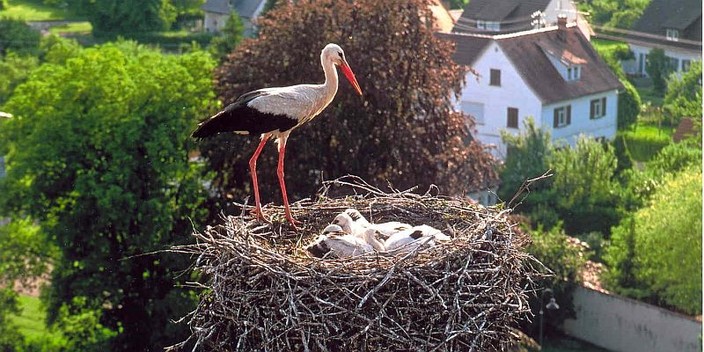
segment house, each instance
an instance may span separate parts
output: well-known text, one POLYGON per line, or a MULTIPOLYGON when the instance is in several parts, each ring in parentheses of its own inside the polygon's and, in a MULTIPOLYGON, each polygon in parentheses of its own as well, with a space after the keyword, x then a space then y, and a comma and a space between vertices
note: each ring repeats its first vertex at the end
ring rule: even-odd
POLYGON ((585 35, 589 36, 591 32, 586 21, 582 19, 574 3, 569 0, 473 0, 468 3, 452 31, 458 33, 471 33, 494 34, 518 32, 556 25, 558 16, 566 16, 569 22, 575 22, 580 21, 580 27, 584 24, 585 35))
POLYGON ((244 25, 244 36, 251 36, 255 30, 254 21, 262 12, 267 0, 207 0, 201 7, 205 14, 204 21, 204 29, 208 32, 219 32, 224 26, 232 11, 235 10, 242 20, 244 25))
POLYGON ((676 72, 686 72, 693 60, 702 61, 702 0, 652 0, 639 19, 635 22, 630 31, 625 34, 625 39, 629 44, 631 50, 634 54, 634 59, 623 62, 624 71, 629 74, 643 76, 647 76, 646 67, 647 54, 654 48, 660 48, 664 50, 665 54, 670 60, 670 66, 676 72))
POLYGON ((503 159, 506 155, 506 147, 501 140, 501 130, 517 135, 524 126, 523 121, 529 117, 533 118, 537 127, 549 130, 554 141, 563 141, 573 146, 580 133, 597 138, 611 139, 616 135, 618 91, 622 86, 618 79, 601 59, 576 24, 568 24, 563 16, 557 26, 504 35, 461 34, 457 33, 436 35, 454 41, 457 47, 453 57, 458 64, 470 66, 479 76, 476 80, 473 72, 468 74, 457 108, 475 118, 476 125, 473 136, 485 144, 496 145, 495 156, 503 159))

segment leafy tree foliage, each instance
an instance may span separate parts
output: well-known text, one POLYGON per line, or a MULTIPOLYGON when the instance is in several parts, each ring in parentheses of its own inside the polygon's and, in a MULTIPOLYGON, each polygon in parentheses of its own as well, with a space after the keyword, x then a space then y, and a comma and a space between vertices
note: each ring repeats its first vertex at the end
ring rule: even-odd
POLYGON ((611 227, 619 221, 620 213, 616 210, 621 202, 615 177, 617 159, 613 148, 582 135, 574 147, 554 148, 548 132, 540 130, 530 121, 526 123, 525 132, 517 136, 503 135, 509 151, 504 168, 501 172, 502 187, 498 195, 507 201, 523 181, 540 175, 551 169, 554 176, 530 187, 531 192, 514 210, 529 216, 534 226, 541 225, 549 229, 557 225, 563 218, 565 231, 569 234, 576 235, 597 232, 608 234, 611 227))
MULTIPOLYGON (((545 314, 550 314, 548 321, 558 327, 566 318, 575 318, 575 312, 572 297, 574 290, 582 281, 581 273, 584 269, 589 253, 588 249, 579 241, 566 235, 560 223, 550 230, 546 230, 540 226, 535 230, 530 231, 532 243, 526 250, 547 267, 552 275, 538 283, 537 287, 542 288, 530 302, 532 310, 537 317, 541 303, 546 305, 549 295, 543 293, 542 289, 548 288, 552 290, 555 298, 560 306, 559 310, 552 312, 547 310, 545 314)), ((531 332, 534 337, 536 324, 531 324, 523 327, 523 331, 531 332)))
POLYGON ((6 55, 9 52, 14 52, 20 55, 37 55, 41 36, 39 32, 33 29, 23 21, 18 19, 4 18, 0 18, 0 56, 6 55))
POLYGON ((11 52, 3 57, 0 57, 0 75, 3 79, 0 82, 0 105, 6 101, 12 93, 15 87, 26 79, 32 69, 38 66, 38 59, 33 56, 25 56, 19 55, 13 52, 11 52))
POLYGON ((668 179, 662 187, 657 189, 649 206, 636 212, 633 218, 625 221, 614 230, 611 245, 605 258, 610 267, 608 283, 614 291, 640 298, 648 298, 654 302, 671 306, 690 314, 701 314, 702 288, 701 276, 702 272, 701 252, 702 248, 702 177, 701 168, 691 167, 668 179))
POLYGON ((627 29, 631 27, 642 14, 644 10, 650 2, 650 0, 594 0, 590 1, 580 2, 580 8, 590 13, 594 23, 607 26, 627 29))
POLYGON ((654 48, 648 54, 646 62, 646 70, 653 83, 653 88, 655 92, 662 95, 667 87, 666 79, 672 71, 672 67, 670 65, 669 60, 665 54, 663 49, 658 48, 654 48))
MULTIPOLYGON (((342 46, 364 92, 364 98, 356 96, 350 86, 343 81, 334 102, 317 118, 292 134, 287 145, 287 182, 292 198, 308 197, 316 191, 322 178, 330 179, 353 173, 369 182, 383 187, 389 182, 399 189, 436 184, 446 193, 463 194, 467 189, 486 185, 494 180, 493 160, 480 144, 463 142, 468 136, 465 116, 453 113, 451 93, 458 93, 463 77, 460 68, 452 62, 450 44, 434 37, 431 26, 432 18, 424 1, 367 0, 350 2, 316 0, 296 3, 281 2, 261 20, 259 38, 243 41, 216 72, 222 99, 227 104, 245 92, 263 87, 280 86, 324 80, 319 61, 320 50, 331 41, 342 46)), ((202 149, 211 169, 216 170, 215 184, 240 200, 250 194, 247 162, 257 143, 257 139, 224 134, 205 143, 202 149)), ((259 178, 263 199, 279 199, 275 173, 277 153, 265 151, 259 161, 259 178)))
POLYGON ((98 1, 90 0, 69 0, 68 5, 78 13, 87 16, 93 28, 93 34, 100 37, 115 38, 119 36, 130 37, 142 32, 165 30, 169 28, 176 18, 177 10, 170 0, 102 0, 98 1))
POLYGON ((559 209, 560 218, 565 219, 565 230, 571 234, 578 234, 596 231, 605 234, 610 233, 610 228, 620 220, 617 208, 620 202, 617 191, 618 186, 615 181, 614 174, 617 167, 617 162, 614 150, 609 144, 603 144, 585 136, 580 136, 573 148, 564 148, 555 151, 550 159, 550 166, 555 172, 552 188, 555 192, 557 209, 559 209))
MULTIPOLYGON (((0 212, 16 218, 31 217, 61 251, 53 271, 48 304, 50 321, 66 321, 62 308, 70 315, 88 314, 87 321, 94 321, 93 312, 99 312, 99 321, 106 328, 120 333, 110 341, 112 349, 130 351, 156 350, 183 337, 185 327, 174 327, 168 320, 188 313, 195 301, 190 292, 175 288, 177 274, 187 266, 184 258, 167 255, 140 255, 187 241, 192 219, 201 219, 205 215, 201 205, 205 195, 201 185, 199 165, 188 162, 189 132, 197 116, 202 116, 214 102, 210 74, 215 64, 207 53, 199 52, 178 56, 167 56, 127 41, 79 50, 75 56, 42 65, 14 93, 4 106, 16 116, 6 121, 0 130, 0 152, 7 155, 7 176, 0 181, 0 212)), ((111 334, 92 325, 90 336, 110 338, 111 334)), ((67 328, 68 324, 56 324, 60 328, 67 328)))
POLYGON ((676 75, 672 75, 668 83, 667 89, 663 103, 665 111, 675 123, 679 122, 683 117, 690 117, 699 122, 699 133, 698 138, 701 138, 702 98, 702 65, 701 61, 696 61, 691 64, 689 71, 680 76, 676 75))
MULTIPOLYGON (((524 126, 523 133, 518 135, 502 132, 502 139, 507 145, 509 151, 500 173, 501 185, 498 191, 498 196, 505 201, 509 201, 520 188, 524 181, 541 175, 549 169, 548 161, 554 149, 551 142, 550 133, 536 126, 533 118, 524 119, 524 126)), ((549 189, 550 182, 544 181, 537 185, 534 185, 531 189, 536 191, 549 189)), ((524 200, 530 202, 529 198, 524 200)))

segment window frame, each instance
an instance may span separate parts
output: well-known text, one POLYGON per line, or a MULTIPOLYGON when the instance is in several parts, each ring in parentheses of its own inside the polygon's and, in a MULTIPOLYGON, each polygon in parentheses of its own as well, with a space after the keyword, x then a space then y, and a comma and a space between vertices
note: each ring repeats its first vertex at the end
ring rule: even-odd
POLYGON ((501 70, 499 69, 495 69, 491 68, 490 71, 490 79, 489 84, 490 86, 501 87, 501 70))
POLYGON ((518 129, 518 115, 519 109, 514 107, 507 107, 507 118, 506 127, 509 128, 518 129))

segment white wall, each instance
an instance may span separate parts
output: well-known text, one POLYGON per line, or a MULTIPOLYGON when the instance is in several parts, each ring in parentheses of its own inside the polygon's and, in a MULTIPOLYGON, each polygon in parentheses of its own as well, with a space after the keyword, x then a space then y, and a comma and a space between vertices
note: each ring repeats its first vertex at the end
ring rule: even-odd
POLYGON ((205 12, 204 27, 207 32, 219 32, 223 28, 225 24, 228 19, 229 15, 225 14, 218 14, 210 12, 205 12))
POLYGON ((547 6, 544 12, 546 21, 548 26, 557 24, 558 15, 563 15, 567 17, 568 23, 576 22, 577 18, 577 9, 573 2, 569 0, 552 0, 547 6), (560 9, 558 12, 558 8, 560 9))
POLYGON ((482 55, 475 63, 473 67, 481 76, 478 83, 475 76, 471 73, 467 75, 466 80, 467 84, 463 90, 460 100, 466 102, 479 102, 484 103, 483 122, 477 122, 475 135, 483 144, 493 144, 497 146, 495 156, 504 158, 506 149, 500 138, 500 131, 505 130, 514 134, 519 133, 518 129, 507 129, 507 108, 512 107, 518 109, 518 127, 523 128, 523 120, 528 116, 539 116, 541 109, 541 103, 513 66, 510 61, 497 44, 493 42, 488 45, 482 55), (490 85, 490 69, 501 69, 501 87, 490 85))
POLYGON ((572 101, 555 103, 547 105, 542 109, 540 126, 550 130, 553 141, 559 141, 564 140, 572 146, 574 146, 578 136, 584 134, 594 138, 605 138, 611 140, 615 137, 617 128, 617 111, 618 99, 617 90, 607 92, 583 97, 572 101), (570 125, 558 128, 553 128, 554 108, 571 104, 571 121, 570 125), (600 99, 606 96, 606 109, 605 116, 597 119, 590 119, 590 101, 596 99, 600 99))
POLYGON ((657 307, 619 296, 609 295, 583 287, 578 287, 574 295, 576 319, 567 319, 562 327, 565 332, 577 338, 616 352, 663 352, 667 351, 688 352, 702 352, 701 340, 702 332, 702 323, 691 318, 657 307))
MULTIPOLYGON (((647 72, 645 70, 645 62, 642 62, 647 56, 652 49, 652 47, 634 44, 630 44, 630 50, 634 53, 635 59, 624 62, 622 66, 625 72, 629 74, 635 74, 647 76, 647 72)), ((701 61, 702 57, 701 53, 674 48, 665 48, 665 54, 666 56, 679 59, 679 63, 677 71, 682 71, 682 60, 701 61)))

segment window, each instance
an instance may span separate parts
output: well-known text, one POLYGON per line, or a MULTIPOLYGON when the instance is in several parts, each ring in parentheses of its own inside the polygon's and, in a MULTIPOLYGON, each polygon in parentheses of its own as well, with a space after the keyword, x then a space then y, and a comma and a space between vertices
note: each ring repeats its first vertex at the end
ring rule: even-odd
POLYGON ((493 86, 501 86, 501 71, 497 69, 490 69, 490 85, 493 86))
POLYGON ((674 72, 680 71, 679 70, 679 60, 680 59, 667 56, 666 55, 667 63, 667 67, 674 72))
POLYGON ((499 22, 493 21, 477 20, 476 25, 477 28, 479 29, 491 31, 498 31, 500 30, 500 26, 499 22))
POLYGON ((580 66, 571 66, 567 68, 567 79, 568 81, 577 80, 580 78, 581 70, 580 66))
POLYGON ((590 101, 590 119, 596 119, 605 116, 606 112, 606 98, 604 97, 600 99, 595 99, 590 101))
POLYGON ((518 110, 517 108, 509 107, 507 110, 507 127, 510 128, 518 128, 518 110))
POLYGON ((666 29, 666 39, 672 41, 678 41, 679 39, 679 31, 676 29, 666 29))
POLYGON ((553 127, 556 128, 565 127, 571 123, 571 105, 559 107, 554 109, 554 120, 553 127))

